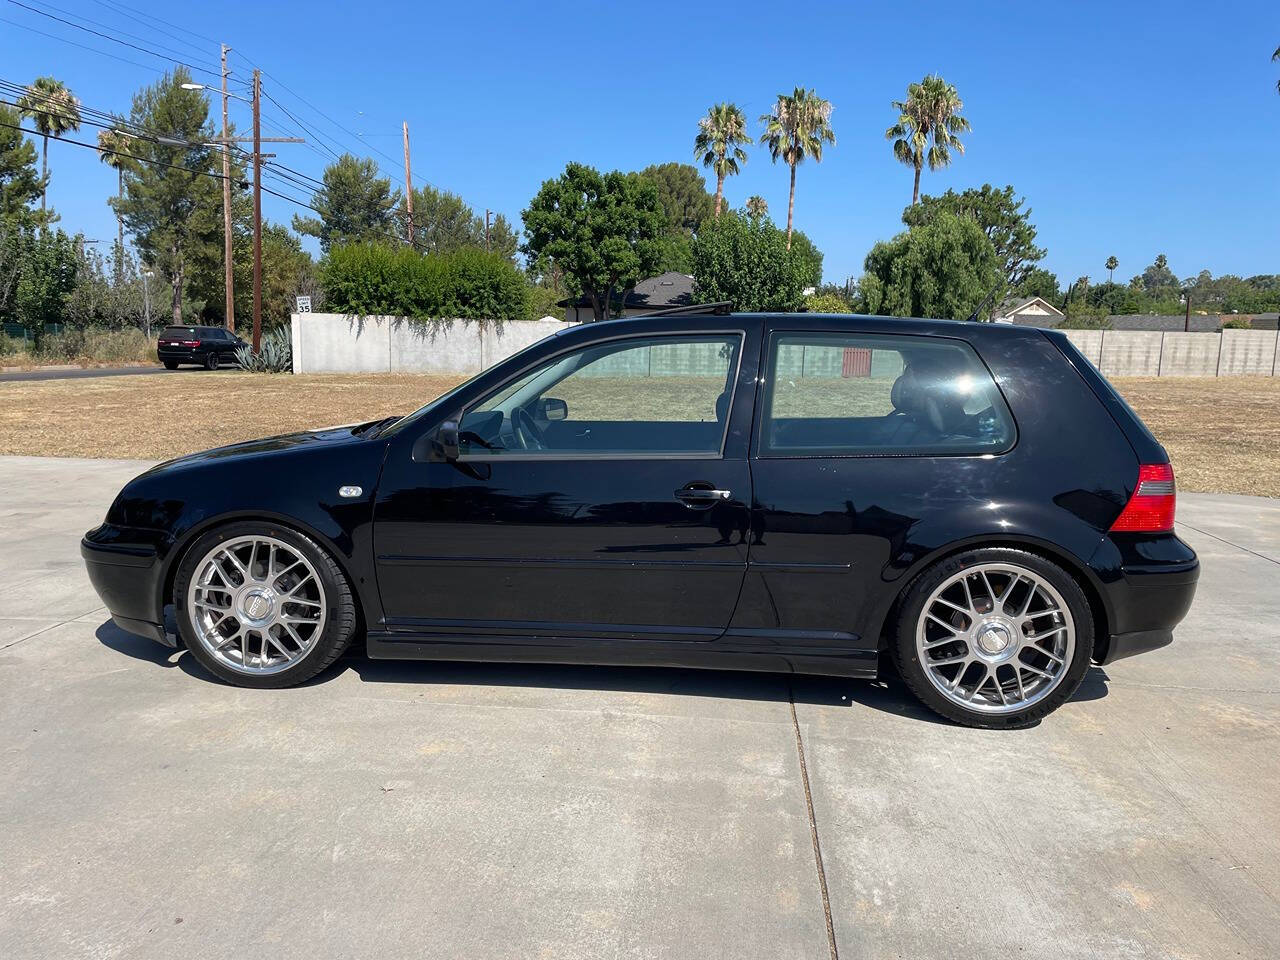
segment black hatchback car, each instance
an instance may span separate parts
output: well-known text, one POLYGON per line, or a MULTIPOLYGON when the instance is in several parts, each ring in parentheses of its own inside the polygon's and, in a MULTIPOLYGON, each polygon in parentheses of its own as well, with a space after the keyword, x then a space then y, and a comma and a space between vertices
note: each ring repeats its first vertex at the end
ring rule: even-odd
POLYGON ((871 678, 890 660, 919 699, 950 719, 980 727, 1016 727, 1035 722, 1071 697, 1088 667, 1166 645, 1192 602, 1198 573, 1197 556, 1173 532, 1175 485, 1167 455, 1133 412, 1063 334, 1030 328, 957 322, 801 314, 655 317, 581 325, 538 342, 407 416, 238 444, 160 464, 128 484, 81 546, 92 581, 119 626, 167 643, 163 611, 173 604, 181 642, 215 676, 246 687, 281 687, 302 682, 332 663, 359 633, 372 657, 641 664, 820 673, 871 678))
POLYGON ((168 370, 176 369, 180 364, 196 364, 215 371, 223 363, 238 364, 236 352, 239 348, 247 346, 246 342, 225 328, 213 326, 170 326, 163 329, 158 338, 157 350, 158 358, 168 370))

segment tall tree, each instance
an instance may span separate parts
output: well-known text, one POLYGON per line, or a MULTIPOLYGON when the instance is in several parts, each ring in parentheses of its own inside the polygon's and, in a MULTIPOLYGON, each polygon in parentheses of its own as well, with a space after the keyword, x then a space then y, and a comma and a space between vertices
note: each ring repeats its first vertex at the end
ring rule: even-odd
MULTIPOLYGON (((1276 62, 1280 61, 1280 47, 1277 47, 1276 51, 1273 54, 1272 58, 1272 62, 1276 62)), ((1277 80, 1277 93, 1280 93, 1280 80, 1277 80)))
POLYGON ((31 208, 35 201, 42 197, 46 178, 37 173, 36 166, 37 154, 35 146, 25 138, 19 129, 20 119, 18 112, 4 103, 0 103, 0 221, 15 227, 37 226, 47 221, 47 214, 31 208))
POLYGON ((909 83, 906 100, 892 102, 893 108, 899 112, 898 121, 886 131, 885 138, 893 141, 894 155, 898 160, 914 169, 913 204, 918 202, 921 171, 926 162, 932 171, 950 164, 952 148, 963 155, 964 147, 957 135, 971 130, 968 119, 959 115, 963 104, 955 88, 938 75, 928 75, 920 83, 909 83))
POLYGON ((129 126, 145 135, 132 139, 129 152, 140 159, 137 164, 123 170, 124 197, 116 206, 127 230, 134 235, 142 260, 170 283, 172 323, 182 324, 183 300, 188 273, 222 262, 221 165, 207 143, 216 136, 208 122, 208 101, 200 90, 182 88, 192 82, 186 68, 179 67, 134 96, 129 126))
POLYGON ((651 165, 640 171, 640 175, 653 183, 657 191, 660 205, 667 223, 669 233, 690 236, 697 232, 704 220, 713 215, 714 197, 706 190, 706 182, 695 166, 674 162, 658 165, 651 165))
POLYGON ((124 171, 131 164, 137 165, 129 156, 129 137, 119 125, 109 128, 101 129, 97 136, 99 159, 104 163, 118 172, 118 190, 115 210, 118 226, 118 238, 114 256, 115 266, 115 275, 118 282, 121 276, 124 250, 124 224, 121 212, 124 196, 124 171))
POLYGON ((583 164, 569 163, 561 177, 546 181, 523 214, 526 239, 523 250, 539 270, 557 270, 571 295, 588 297, 596 320, 605 320, 620 296, 625 303, 625 294, 640 280, 651 275, 662 260, 665 222, 654 185, 638 174, 615 171, 605 174, 583 164))
POLYGON ((943 319, 964 319, 980 304, 1001 278, 1001 264, 990 241, 972 219, 943 211, 928 223, 899 234, 890 241, 877 243, 866 257, 864 273, 859 283, 860 309, 866 312, 943 319))
POLYGON ((835 145, 836 139, 829 122, 833 107, 830 102, 816 96, 814 90, 796 87, 791 95, 780 94, 771 113, 760 116, 765 128, 759 142, 767 146, 774 163, 780 158, 790 167, 790 189, 787 222, 787 248, 790 249, 794 211, 796 168, 806 157, 812 157, 815 162, 821 162, 824 142, 835 145))
POLYGON ((326 254, 333 245, 368 241, 385 242, 394 234, 394 214, 401 201, 401 193, 392 189, 390 179, 379 176, 376 163, 371 159, 358 159, 348 152, 326 168, 322 176, 324 186, 314 193, 311 204, 319 213, 319 218, 294 216, 293 227, 300 233, 319 238, 321 248, 326 254))
POLYGON ((16 103, 22 114, 32 120, 43 139, 42 164, 42 176, 44 183, 41 194, 41 210, 46 211, 48 175, 48 146, 50 136, 59 137, 65 133, 79 130, 81 123, 80 102, 62 82, 50 76, 38 77, 27 89, 26 93, 16 103))
POLYGON ((924 225, 939 212, 947 212, 973 219, 988 237, 1002 262, 1005 279, 1011 288, 1018 288, 1034 265, 1045 256, 1046 250, 1035 245, 1036 229, 1030 222, 1031 209, 1023 209, 1024 199, 1016 196, 1012 185, 999 189, 985 183, 981 188, 971 188, 958 193, 950 190, 937 197, 925 196, 904 210, 903 221, 908 227, 924 225))
POLYGON ((695 283, 694 300, 701 303, 729 301, 740 311, 795 311, 804 304, 803 291, 808 282, 807 266, 793 250, 788 250, 786 236, 766 217, 725 216, 706 225, 694 241, 693 254, 695 283))
POLYGON ((749 218, 758 218, 767 216, 768 212, 768 205, 766 199, 758 195, 753 195, 747 199, 745 206, 745 210, 749 218))
POLYGON ((712 168, 716 174, 717 182, 714 204, 714 215, 718 220, 722 207, 724 182, 727 176, 740 173, 740 165, 747 161, 748 155, 742 148, 743 144, 751 143, 751 139, 747 132, 745 116, 737 105, 732 103, 720 103, 709 108, 707 115, 699 120, 699 131, 695 138, 694 157, 700 157, 704 167, 712 168))
POLYGON ((1118 260, 1114 255, 1110 255, 1107 259, 1104 265, 1109 274, 1109 283, 1114 283, 1114 270, 1120 265, 1118 260))

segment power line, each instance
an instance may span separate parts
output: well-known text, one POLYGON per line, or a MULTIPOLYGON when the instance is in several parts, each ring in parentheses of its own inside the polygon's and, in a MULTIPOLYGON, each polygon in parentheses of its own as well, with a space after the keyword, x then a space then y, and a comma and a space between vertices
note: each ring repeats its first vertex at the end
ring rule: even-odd
POLYGON ((53 34, 5 17, 0 17, 0 21, 20 28, 47 38, 59 41, 84 50, 127 64, 158 73, 164 73, 164 70, 153 65, 145 64, 123 57, 53 34))
MULTIPOLYGON (((149 20, 166 25, 208 43, 216 45, 220 42, 208 37, 135 8, 121 2, 108 2, 108 0, 94 0, 100 5, 127 18, 146 25, 146 21, 149 20), (123 11, 131 11, 139 16, 134 16, 123 11)), ((173 34, 158 27, 152 27, 157 31, 181 42, 187 42, 173 34)))
POLYGON ((145 43, 151 43, 160 49, 173 53, 180 57, 190 57, 189 53, 185 51, 180 51, 144 37, 129 33, 111 24, 104 23, 47 3, 43 5, 48 9, 65 15, 69 17, 74 17, 86 23, 109 30, 115 30, 122 36, 145 43))
POLYGON ((169 61, 192 70, 208 74, 221 79, 221 74, 205 68, 198 67, 181 60, 177 60, 154 51, 82 25, 73 21, 43 11, 16 0, 7 0, 10 4, 71 27, 161 59, 169 61))
POLYGON ((224 179, 222 175, 160 160, 130 154, 123 151, 103 148, 98 145, 52 134, 43 134, 38 131, 0 121, 0 126, 14 129, 33 136, 46 136, 50 139, 95 150, 101 153, 111 154, 142 162, 179 170, 187 173, 209 177, 220 181, 224 179))

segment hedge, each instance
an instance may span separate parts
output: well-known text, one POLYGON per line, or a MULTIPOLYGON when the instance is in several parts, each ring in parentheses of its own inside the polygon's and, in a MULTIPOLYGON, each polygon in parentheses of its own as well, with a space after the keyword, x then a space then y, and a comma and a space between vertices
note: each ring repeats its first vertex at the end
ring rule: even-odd
POLYGON ((394 248, 374 243, 334 247, 321 267, 320 275, 326 298, 326 308, 332 311, 365 316, 372 315, 404 316, 415 322, 430 324, 457 319, 500 324, 525 318, 527 289, 521 272, 500 254, 469 248, 445 254, 421 254, 409 248, 394 248))

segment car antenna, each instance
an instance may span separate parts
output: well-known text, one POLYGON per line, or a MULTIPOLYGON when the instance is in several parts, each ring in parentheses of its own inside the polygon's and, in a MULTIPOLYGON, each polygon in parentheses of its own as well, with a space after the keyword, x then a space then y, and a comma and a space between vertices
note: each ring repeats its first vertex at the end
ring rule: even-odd
POLYGON ((638 316, 649 317, 676 316, 693 314, 728 315, 733 311, 734 305, 732 301, 719 301, 710 303, 694 304, 689 304, 660 309, 643 314, 638 316))
POLYGON ((967 322, 979 322, 979 316, 982 311, 994 298, 1001 285, 1002 284, 998 283, 992 287, 990 291, 974 310, 967 318, 967 322))

